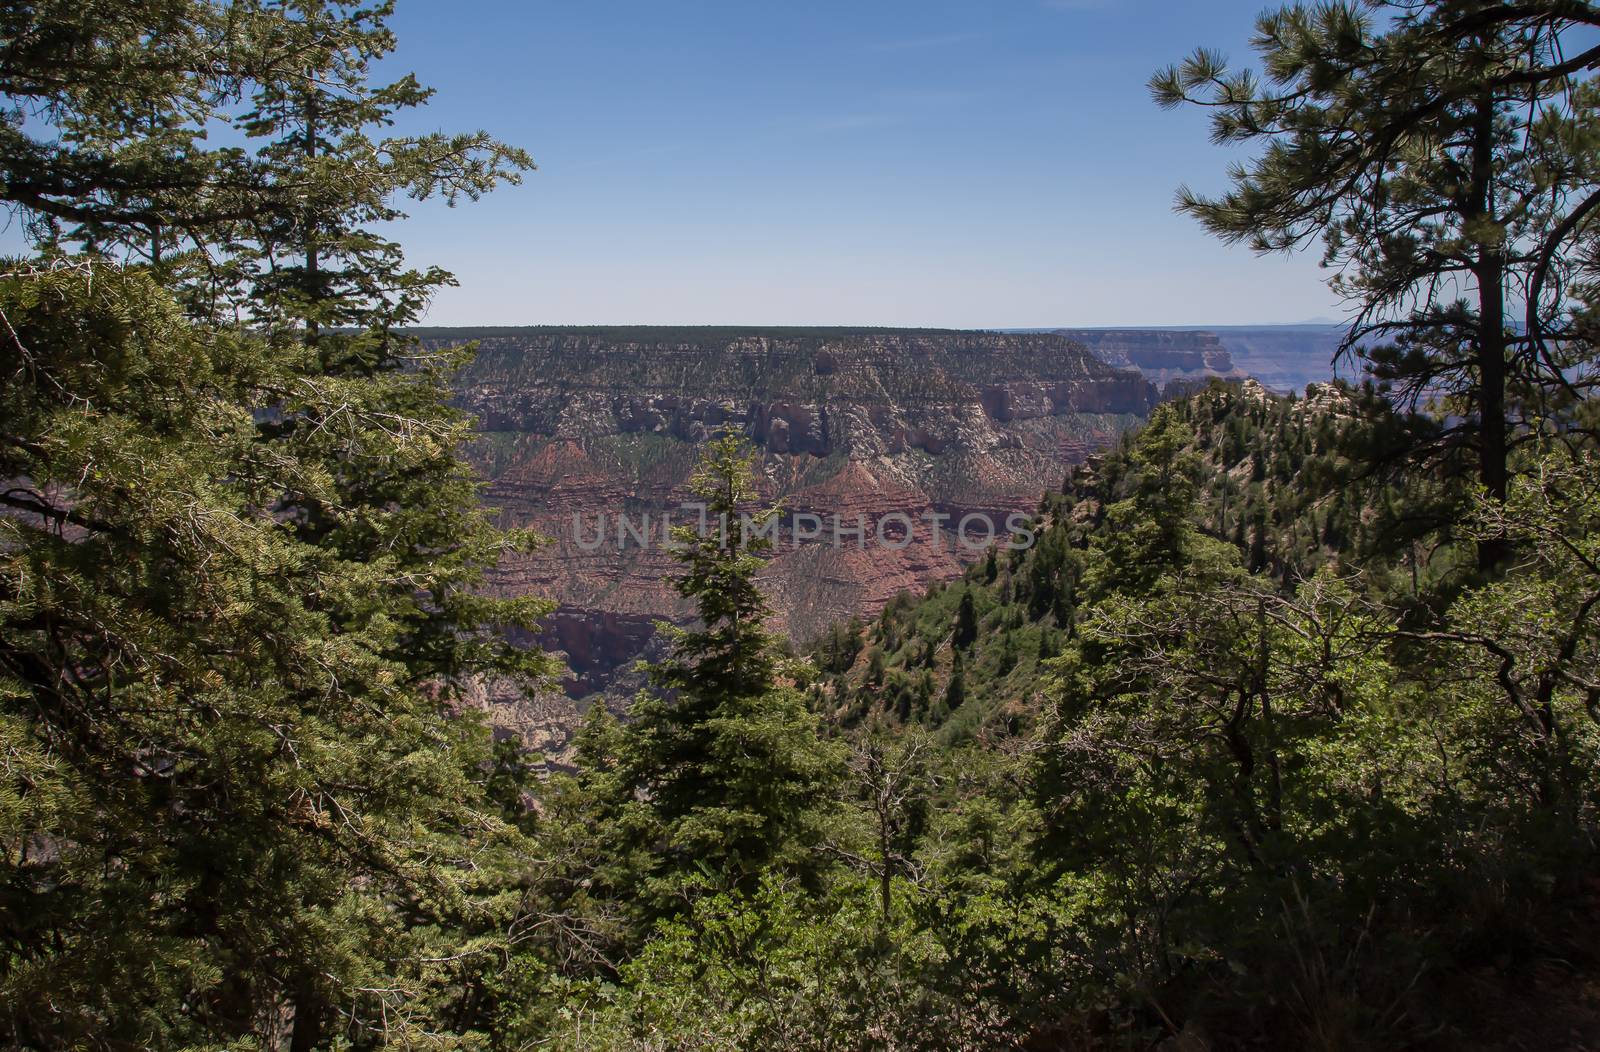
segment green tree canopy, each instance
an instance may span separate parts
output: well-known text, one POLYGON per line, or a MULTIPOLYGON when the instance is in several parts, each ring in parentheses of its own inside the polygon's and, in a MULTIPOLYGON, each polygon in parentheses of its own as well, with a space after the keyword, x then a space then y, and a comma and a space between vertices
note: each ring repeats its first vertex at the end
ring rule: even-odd
POLYGON ((705 523, 674 528, 684 572, 675 587, 696 605, 698 619, 693 627, 662 625, 672 642, 672 655, 650 670, 654 690, 642 694, 632 708, 623 754, 634 792, 649 805, 654 880, 666 895, 687 875, 701 873, 715 887, 750 891, 765 870, 775 866, 801 874, 818 866, 812 851, 821 836, 820 822, 842 770, 843 754, 821 739, 819 722, 793 681, 799 670, 782 667, 766 620, 771 614, 756 579, 772 541, 768 527, 777 510, 750 511, 757 494, 752 457, 740 437, 727 435, 710 442, 692 479, 693 492, 704 501, 705 523))
POLYGON ((0 122, 1 199, 23 219, 40 254, 0 267, 0 729, 8 762, 0 791, 0 995, 5 1043, 25 1047, 175 1047, 286 1040, 297 1051, 333 1041, 422 1043, 474 1026, 472 985, 495 942, 521 841, 485 788, 494 769, 486 730, 464 705, 481 676, 542 677, 550 659, 507 646, 501 626, 533 627, 547 604, 486 598, 482 572, 531 538, 498 532, 476 504, 479 487, 456 452, 471 422, 448 404, 448 376, 463 352, 419 353, 394 334, 446 274, 399 272, 399 251, 364 226, 396 217, 391 197, 480 192, 515 174, 523 156, 482 137, 419 142, 370 139, 363 132, 427 93, 370 86, 370 63, 390 49, 385 4, 168 2, 11 5, 1 17, 0 81, 14 105, 0 122), (311 123, 317 151, 284 150, 297 131, 275 101, 324 97, 331 115, 311 123), (244 145, 210 146, 221 125, 242 133, 244 145), (316 261, 338 261, 337 278, 309 280, 316 261))
MULTIPOLYGON (((1217 53, 1203 49, 1152 79, 1153 93, 1164 106, 1192 102, 1212 108, 1212 136, 1219 143, 1260 145, 1256 158, 1230 169, 1231 189, 1217 198, 1180 190, 1179 206, 1221 237, 1267 252, 1292 251, 1320 239, 1334 290, 1351 303, 1356 317, 1345 344, 1360 351, 1374 376, 1414 404, 1442 396, 1449 424, 1411 453, 1426 462, 1474 459, 1476 479, 1498 500, 1506 495, 1509 451, 1553 418, 1569 415, 1598 378, 1592 368, 1596 210, 1600 203, 1600 86, 1592 77, 1600 51, 1574 48, 1583 33, 1600 25, 1600 7, 1570 0, 1510 4, 1480 0, 1416 3, 1399 0, 1342 0, 1285 7, 1260 16, 1254 41, 1265 73, 1231 72, 1217 53)), ((1479 549, 1486 565, 1500 560, 1506 546, 1490 538, 1479 549)))

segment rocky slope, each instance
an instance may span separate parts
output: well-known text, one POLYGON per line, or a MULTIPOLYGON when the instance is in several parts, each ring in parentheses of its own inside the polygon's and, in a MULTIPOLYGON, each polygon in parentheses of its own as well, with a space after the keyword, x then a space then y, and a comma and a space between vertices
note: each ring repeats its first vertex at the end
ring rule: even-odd
POLYGON ((1139 374, 1110 368, 1061 335, 916 330, 764 329, 530 328, 419 331, 430 344, 479 340, 479 356, 459 379, 459 402, 478 416, 481 437, 471 453, 489 482, 486 500, 511 525, 533 525, 552 540, 542 550, 501 566, 496 588, 549 595, 561 604, 540 642, 566 652, 573 673, 566 692, 576 699, 602 690, 615 696, 632 661, 649 651, 657 618, 682 619, 687 611, 670 586, 675 564, 660 543, 664 514, 692 521, 687 483, 701 441, 730 426, 749 436, 761 452, 764 496, 784 502, 783 527, 765 577, 780 627, 798 641, 811 638, 833 621, 878 610, 898 592, 958 577, 989 531, 1003 532, 1008 515, 1033 512, 1041 492, 1058 485, 1065 469, 1116 437, 1152 407, 1158 391, 1139 374), (963 519, 972 548, 953 541, 963 519))

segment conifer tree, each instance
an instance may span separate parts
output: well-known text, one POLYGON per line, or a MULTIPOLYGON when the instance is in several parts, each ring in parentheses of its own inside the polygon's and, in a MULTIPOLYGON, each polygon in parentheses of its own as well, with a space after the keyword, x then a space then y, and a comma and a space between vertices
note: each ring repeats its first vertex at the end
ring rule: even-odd
POLYGON ((1179 416, 1166 405, 1158 408, 1128 456, 1129 495, 1106 508, 1107 527, 1084 574, 1085 592, 1096 597, 1110 591, 1141 592, 1151 587, 1164 572, 1187 563, 1197 531, 1190 519, 1198 489, 1195 479, 1197 459, 1185 449, 1187 434, 1179 416))
MULTIPOLYGON (((1596 380, 1592 367, 1596 216, 1600 206, 1600 87, 1591 76, 1600 52, 1573 44, 1600 25, 1600 7, 1562 0, 1509 4, 1480 0, 1345 0, 1333 3, 1289 6, 1260 16, 1255 41, 1266 75, 1229 71, 1220 55, 1203 49, 1152 79, 1152 91, 1163 106, 1192 102, 1211 107, 1214 140, 1265 147, 1254 160, 1231 170, 1232 190, 1212 199, 1182 189, 1178 205, 1219 236, 1267 252, 1291 251, 1320 239, 1334 290, 1352 305, 1355 316, 1344 345, 1361 353, 1375 376, 1415 404, 1446 395, 1449 424, 1409 453, 1424 462, 1471 463, 1477 481, 1495 500, 1505 499, 1510 451, 1553 416, 1569 429, 1573 409, 1596 380)), ((1490 538, 1478 547, 1481 565, 1497 564, 1507 549, 1490 538)))
POLYGON ((958 604, 955 627, 953 633, 953 644, 958 650, 970 647, 977 637, 978 629, 975 605, 971 588, 966 588, 958 604))
POLYGON ((448 374, 461 353, 418 354, 395 335, 443 273, 401 276, 399 251, 359 225, 399 217, 386 203, 396 195, 475 194, 515 175, 523 156, 482 137, 383 141, 361 132, 426 94, 370 87, 369 64, 390 49, 385 6, 183 0, 159 5, 34 3, 5 10, 0 82, 17 106, 0 123, 1 198, 20 212, 40 254, 0 273, 0 400, 0 646, 0 732, 11 763, 0 786, 0 996, 5 1044, 27 1047, 171 1047, 280 1042, 298 1051, 335 1042, 424 1044, 473 1025, 469 986, 489 949, 520 840, 486 789, 493 766, 486 729, 462 707, 464 690, 479 675, 541 676, 549 659, 508 647, 496 626, 533 626, 546 604, 484 598, 482 572, 524 539, 500 534, 476 506, 477 485, 455 451, 471 423, 448 405, 448 374), (308 98, 327 90, 352 108, 314 153, 279 150, 286 136, 250 119, 269 98, 308 98), (204 135, 222 122, 246 131, 246 146, 209 149, 204 135), (305 281, 310 260, 339 260, 337 280, 305 281), (22 122, 24 104, 50 114, 50 135, 22 122))
POLYGON ((777 510, 749 511, 758 494, 751 455, 740 437, 728 433, 708 443, 690 486, 705 505, 705 524, 674 528, 684 574, 674 585, 697 609, 694 627, 662 626, 672 641, 672 655, 649 671, 654 688, 637 698, 621 752, 630 778, 628 792, 646 800, 651 820, 652 856, 646 898, 660 903, 681 897, 684 880, 696 874, 716 889, 749 891, 772 866, 803 873, 817 868, 812 849, 821 835, 820 821, 842 770, 842 756, 820 737, 820 726, 781 661, 766 622, 771 613, 756 579, 772 542, 767 529, 777 510))
POLYGON ((951 672, 944 697, 944 708, 947 713, 952 713, 961 707, 966 699, 966 689, 964 664, 959 650, 954 653, 951 672))

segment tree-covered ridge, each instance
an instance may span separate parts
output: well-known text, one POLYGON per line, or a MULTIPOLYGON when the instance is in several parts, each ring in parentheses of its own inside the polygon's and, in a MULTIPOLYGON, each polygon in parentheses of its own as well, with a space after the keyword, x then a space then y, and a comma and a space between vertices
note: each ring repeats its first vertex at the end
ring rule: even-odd
POLYGON ((823 703, 849 724, 883 711, 898 720, 937 728, 948 740, 1021 733, 1038 708, 1041 671, 1072 637, 1081 609, 1109 588, 1106 572, 1088 574, 1096 557, 1134 577, 1161 572, 1162 560, 1130 515, 1147 477, 1141 469, 1158 434, 1172 444, 1170 469, 1146 496, 1173 502, 1166 512, 1185 517, 1201 535, 1234 548, 1245 567, 1288 588, 1331 563, 1376 575, 1407 594, 1406 602, 1429 603, 1436 587, 1448 587, 1456 570, 1449 553, 1417 540, 1445 519, 1446 488, 1434 493, 1372 466, 1427 421, 1406 418, 1370 392, 1333 384, 1312 388, 1304 398, 1273 396, 1257 384, 1217 384, 1157 408, 1150 425, 1070 473, 1059 490, 1042 496, 1031 546, 992 551, 960 580, 921 597, 903 593, 873 623, 837 625, 813 645, 811 653, 826 675, 823 703))
MULTIPOLYGON (((789 858, 752 883, 737 856, 708 865, 664 901, 636 891, 669 854, 641 820, 670 799, 628 790, 671 708, 645 698, 636 725, 599 719, 588 729, 584 770, 549 786, 548 833, 568 849, 537 883, 561 934, 523 958, 524 1004, 554 1003, 507 1018, 508 1033, 544 1033, 581 1048, 571 1013, 588 1006, 588 1040, 620 1047, 878 1047, 867 1033, 904 1048, 1139 1047, 1176 1032, 1239 1046, 1449 1047, 1471 1030, 1460 989, 1484 962, 1510 974, 1551 953, 1586 971, 1597 964, 1568 912, 1584 909, 1600 800, 1600 629, 1590 614, 1600 595, 1600 485, 1592 454, 1554 443, 1520 458, 1504 505, 1466 484, 1374 472, 1368 454, 1418 426, 1369 392, 1325 388, 1300 401, 1222 385, 1160 409, 1147 426, 1047 498, 1039 545, 980 564, 965 582, 895 606, 872 626, 843 627, 786 674, 820 706, 850 758, 836 798, 803 794, 810 865, 789 858), (1477 573, 1476 545, 1486 535, 1508 540, 1516 569, 1487 579, 1477 573)), ((720 776, 698 783, 725 807, 741 796, 720 776)), ((707 731, 733 728, 694 704, 678 711, 707 731)))
MULTIPOLYGON (((1563 427, 1593 433, 1582 407, 1599 378, 1592 365, 1598 279, 1592 245, 1600 188, 1600 93, 1591 75, 1600 54, 1590 45, 1600 11, 1589 2, 1510 4, 1368 0, 1356 3, 1294 4, 1261 13, 1253 41, 1262 69, 1233 69, 1218 52, 1204 47, 1150 79, 1152 94, 1161 106, 1197 105, 1209 111, 1214 142, 1260 145, 1259 153, 1229 169, 1229 190, 1212 198, 1181 187, 1177 206, 1219 237, 1265 252, 1289 252, 1320 242, 1331 289, 1345 300, 1353 316, 1343 346, 1358 352, 1369 370, 1414 408, 1441 399, 1445 411, 1435 436, 1411 450, 1420 463, 1469 462, 1491 497, 1505 499, 1513 452, 1555 416, 1566 416, 1563 427)), ((1492 567, 1506 554, 1493 537, 1480 545, 1479 562, 1492 567)))

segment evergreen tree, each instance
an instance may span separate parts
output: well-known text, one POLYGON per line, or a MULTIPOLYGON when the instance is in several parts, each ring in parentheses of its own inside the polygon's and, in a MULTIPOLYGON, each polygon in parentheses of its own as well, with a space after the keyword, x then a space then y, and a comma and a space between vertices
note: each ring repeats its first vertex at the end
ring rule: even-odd
POLYGON ((1009 674, 1016 665, 1018 660, 1018 656, 1014 632, 1009 631, 1002 636, 1000 655, 996 669, 996 676, 1002 676, 1009 674))
POLYGON ((885 669, 884 660, 884 652, 882 648, 875 647, 870 651, 867 674, 867 681, 872 687, 880 686, 883 682, 885 669))
POLYGON ((535 764, 539 757, 526 755, 519 739, 513 736, 495 737, 493 746, 490 772, 485 784, 485 794, 487 801, 497 806, 503 819, 527 832, 532 832, 536 816, 529 806, 529 795, 532 787, 535 764))
POLYGON ((971 588, 966 588, 963 593, 958 605, 955 625, 952 638, 954 646, 959 650, 969 648, 976 639, 978 632, 976 610, 971 588))
POLYGON ((1267 532, 1265 512, 1259 509, 1251 525, 1251 539, 1248 560, 1248 568, 1251 573, 1259 573, 1265 570, 1268 563, 1267 532))
POLYGON ((1179 415, 1165 405, 1152 414, 1151 421, 1127 456, 1128 495, 1106 509, 1106 528, 1096 539, 1095 557, 1084 573, 1086 589, 1094 596, 1115 590, 1135 592, 1146 590, 1166 571, 1186 563, 1198 531, 1190 519, 1198 489, 1196 482, 1197 459, 1184 449, 1188 437, 1179 415))
MULTIPOLYGON (((1571 48, 1573 39, 1600 26, 1600 8, 1557 0, 1514 5, 1480 0, 1347 0, 1310 6, 1299 4, 1261 15, 1256 36, 1268 83, 1249 72, 1230 73, 1218 54, 1204 50, 1152 79, 1152 90, 1163 106, 1194 101, 1213 108, 1213 137, 1221 143, 1263 143, 1261 156, 1232 172, 1233 189, 1214 200, 1183 189, 1179 205, 1219 236, 1265 251, 1290 251, 1320 238, 1327 265, 1339 271, 1330 285, 1359 311, 1344 345, 1362 352, 1374 374, 1416 404, 1446 393, 1453 419, 1412 455, 1423 460, 1475 458, 1477 481, 1496 499, 1505 499, 1509 453, 1521 425, 1570 412, 1595 380, 1586 368, 1595 284, 1596 206, 1600 206, 1600 84, 1587 78, 1595 53, 1571 48)), ((1496 564, 1507 549, 1488 538, 1478 548, 1482 565, 1496 564)))
POLYGON ((944 706, 946 713, 953 713, 963 705, 966 699, 966 686, 964 665, 960 651, 956 651, 953 655, 951 672, 944 697, 944 706))
POLYGON ((83 3, 49 2, 7 5, 0 15, 0 93, 17 104, 0 119, 0 163, 6 172, 5 200, 18 209, 30 240, 45 247, 64 242, 126 250, 135 262, 163 263, 177 238, 213 240, 228 224, 281 207, 290 199, 287 190, 259 177, 246 154, 205 148, 206 123, 249 82, 270 80, 289 28, 282 17, 255 4, 228 7, 196 0, 134 6, 115 0, 87 0, 83 3), (26 108, 49 114, 49 120, 28 124, 26 108))
POLYGON ((259 147, 206 148, 214 124, 250 125, 247 91, 369 99, 368 66, 390 48, 382 5, 367 10, 317 2, 221 4, 182 1, 153 5, 48 3, 7 8, 0 77, 15 106, 0 123, 1 198, 19 210, 41 254, 0 274, 6 336, 0 340, 0 475, 7 479, 0 522, 0 723, 10 764, 0 790, 4 909, 0 911, 0 997, 7 1045, 167 1047, 279 1042, 302 1050, 336 1041, 420 1043, 472 1025, 472 989, 504 916, 503 882, 524 846, 487 790, 494 764, 487 732, 463 701, 480 675, 542 676, 551 662, 507 646, 498 626, 533 627, 547 604, 485 598, 482 573, 526 538, 500 534, 476 506, 477 485, 456 452, 471 423, 448 405, 448 375, 461 353, 414 354, 393 333, 442 273, 402 290, 347 241, 340 281, 280 295, 265 262, 318 254, 309 240, 263 241, 291 213, 306 232, 398 216, 385 204, 393 195, 475 194, 514 174, 522 156, 477 136, 461 155, 359 133, 389 111, 351 118, 310 157, 259 147), (325 358, 314 326, 337 321, 339 354, 325 358), (51 114, 47 135, 22 120, 29 106, 51 114), (251 304, 242 325, 227 305, 251 304))
POLYGON ((842 768, 842 755, 820 738, 818 722, 776 657, 775 639, 764 623, 771 613, 756 581, 771 541, 764 528, 777 513, 771 507, 750 516, 748 506, 758 497, 752 460, 744 443, 731 433, 709 442, 690 484, 706 509, 706 528, 676 527, 677 557, 685 569, 675 588, 695 604, 699 619, 693 628, 662 625, 672 642, 672 655, 649 671, 654 688, 635 701, 622 753, 631 792, 647 802, 652 824, 648 899, 662 904, 681 900, 684 880, 702 879, 718 889, 749 890, 774 865, 795 872, 813 871, 821 821, 842 768))

